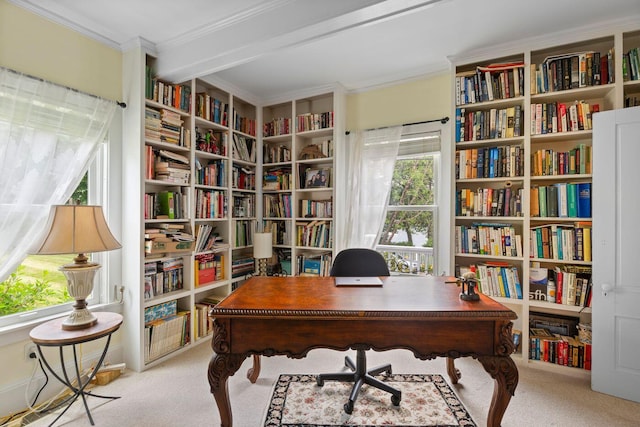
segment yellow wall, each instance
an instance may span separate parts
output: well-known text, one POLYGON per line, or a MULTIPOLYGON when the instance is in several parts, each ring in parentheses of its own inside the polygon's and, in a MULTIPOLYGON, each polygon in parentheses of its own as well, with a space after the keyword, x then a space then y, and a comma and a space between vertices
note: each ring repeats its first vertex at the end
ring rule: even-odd
POLYGON ((348 95, 346 102, 346 130, 360 130, 442 118, 451 115, 451 76, 449 72, 438 75, 366 92, 348 95))
POLYGON ((122 56, 121 52, 91 39, 72 30, 54 23, 9 3, 5 0, 0 0, 0 65, 21 72, 82 91, 109 99, 118 100, 122 99, 122 56))
MULTIPOLYGON (((120 51, 106 46, 65 27, 56 24, 9 3, 5 0, 0 0, 0 66, 27 74, 108 99, 117 100, 122 99, 122 55, 120 51)), ((24 347, 29 340, 0 346, 0 392, 4 392, 22 381, 26 382, 33 370, 33 362, 24 362, 24 347)), ((82 349, 86 355, 99 350, 93 343, 82 349)), ((112 344, 112 348, 119 345, 120 339, 117 333, 112 344)), ((0 405, 0 417, 6 415, 5 408, 0 405)))

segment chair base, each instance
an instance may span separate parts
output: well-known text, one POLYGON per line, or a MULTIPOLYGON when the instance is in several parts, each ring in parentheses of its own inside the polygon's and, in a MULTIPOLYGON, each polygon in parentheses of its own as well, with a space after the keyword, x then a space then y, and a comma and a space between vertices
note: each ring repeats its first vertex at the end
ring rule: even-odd
POLYGON ((395 406, 399 406, 401 399, 401 391, 373 377, 383 372, 392 373, 392 368, 390 364, 383 365, 367 370, 366 365, 366 354, 364 350, 357 350, 356 364, 349 356, 345 356, 345 365, 353 372, 346 372, 323 374, 317 375, 317 386, 323 386, 325 381, 329 380, 348 382, 353 382, 354 384, 350 394, 348 402, 344 405, 344 409, 347 414, 352 414, 355 401, 363 384, 367 384, 392 394, 391 401, 395 406))

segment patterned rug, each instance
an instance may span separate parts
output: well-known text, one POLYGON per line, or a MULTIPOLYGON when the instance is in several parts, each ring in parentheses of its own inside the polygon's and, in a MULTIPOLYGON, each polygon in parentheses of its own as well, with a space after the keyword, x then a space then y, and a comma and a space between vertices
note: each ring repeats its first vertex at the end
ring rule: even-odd
POLYGON ((283 374, 279 378, 275 386, 265 419, 264 427, 292 427, 385 426, 424 427, 433 426, 476 426, 469 413, 445 380, 442 375, 425 375, 397 374, 379 377, 392 386, 402 391, 402 400, 399 406, 395 406, 391 403, 390 394, 367 385, 363 386, 355 403, 353 413, 349 415, 344 412, 343 405, 347 402, 352 384, 334 381, 326 381, 323 387, 317 386, 315 375, 283 374))

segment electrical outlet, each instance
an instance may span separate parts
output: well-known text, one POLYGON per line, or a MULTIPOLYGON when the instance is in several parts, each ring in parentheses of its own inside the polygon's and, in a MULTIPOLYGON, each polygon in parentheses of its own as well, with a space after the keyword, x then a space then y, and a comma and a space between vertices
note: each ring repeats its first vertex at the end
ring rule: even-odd
POLYGON ((25 361, 28 361, 35 360, 37 356, 37 350, 36 345, 32 343, 29 343, 25 345, 24 350, 24 357, 25 361))

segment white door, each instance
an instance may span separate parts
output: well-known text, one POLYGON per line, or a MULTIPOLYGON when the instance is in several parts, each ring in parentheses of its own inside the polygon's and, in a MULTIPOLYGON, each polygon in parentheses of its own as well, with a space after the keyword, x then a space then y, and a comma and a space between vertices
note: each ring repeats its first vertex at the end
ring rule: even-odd
POLYGON ((593 177, 592 198, 593 232, 592 244, 593 266, 592 326, 593 332, 592 365, 592 389, 640 403, 640 107, 624 109, 597 113, 593 118, 593 177))

